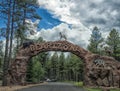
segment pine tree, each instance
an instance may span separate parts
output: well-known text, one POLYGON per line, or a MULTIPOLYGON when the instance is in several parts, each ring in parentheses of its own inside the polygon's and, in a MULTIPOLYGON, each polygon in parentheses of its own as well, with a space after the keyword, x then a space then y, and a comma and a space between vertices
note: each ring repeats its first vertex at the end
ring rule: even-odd
POLYGON ((57 79, 57 74, 58 62, 58 55, 56 51, 51 58, 51 74, 52 72, 51 78, 53 79, 57 79))
POLYGON ((2 48, 3 50, 3 41, 0 41, 0 50, 1 48, 0 53, 0 73, 2 71, 3 59, 4 55, 3 52, 2 48))
POLYGON ((32 75, 32 82, 40 82, 44 77, 44 69, 42 67, 41 63, 39 61, 35 60, 33 62, 32 75))
POLYGON ((16 33, 17 37, 19 37, 20 42, 20 46, 25 40, 26 42, 26 31, 27 29, 25 20, 27 19, 31 19, 33 21, 37 19, 41 19, 41 18, 36 12, 36 11, 38 7, 37 0, 18 0, 16 1, 18 8, 17 6, 18 12, 17 10, 18 17, 17 17, 19 21, 17 23, 18 27, 16 33))
POLYGON ((9 49, 8 51, 9 45, 9 40, 10 30, 10 26, 11 22, 10 24, 11 20, 11 4, 12 6, 11 1, 13 0, 4 0, 6 1, 2 0, 0 2, 0 8, 1 16, 4 20, 5 18, 6 23, 6 27, 5 30, 6 28, 6 33, 5 37, 6 39, 5 52, 4 58, 3 71, 4 72, 3 75, 3 82, 2 84, 3 86, 7 85, 7 72, 9 64, 9 59, 8 61, 9 56, 8 58, 9 53, 9 49))
POLYGON ((11 4, 12 2, 11 7, 11 19, 10 23, 11 21, 10 26, 10 43, 9 50, 8 59, 10 63, 11 60, 12 53, 13 41, 14 34, 15 26, 15 16, 14 18, 15 14, 15 10, 16 6, 15 0, 12 0, 11 4))
POLYGON ((83 75, 82 77, 83 71, 83 62, 80 58, 73 54, 70 54, 69 60, 67 64, 68 70, 68 76, 69 80, 76 81, 84 80, 83 79, 83 75))
POLYGON ((0 3, 0 15, 3 20, 4 20, 6 27, 5 25, 4 31, 5 29, 5 34, 2 34, 5 36, 6 40, 5 50, 4 63, 3 70, 4 74, 3 79, 3 84, 4 86, 7 85, 7 78, 6 76, 10 60, 11 60, 12 49, 13 42, 14 32, 17 32, 15 33, 17 36, 16 35, 17 39, 17 45, 18 45, 16 49, 18 49, 18 46, 23 43, 23 42, 25 38, 25 32, 26 34, 25 30, 26 26, 25 28, 25 21, 26 19, 30 19, 34 21, 34 20, 39 19, 40 19, 39 15, 36 13, 37 5, 37 0, 1 0, 0 3), (19 42, 20 40, 20 44, 19 42))
POLYGON ((51 78, 51 58, 49 56, 45 64, 45 78, 48 79, 46 78, 51 78))
POLYGON ((63 52, 62 52, 59 58, 59 80, 62 81, 64 80, 64 71, 65 61, 65 57, 63 52))
MULTIPOLYGON (((27 74, 27 79, 26 80, 30 82, 36 82, 41 80, 42 79, 43 79, 44 74, 45 76, 45 67, 47 59, 46 60, 48 53, 46 52, 42 52, 44 53, 40 53, 31 59, 28 65, 27 74), (37 68, 39 69, 41 70, 37 70, 37 68), (39 78, 40 76, 40 80, 39 78)), ((39 37, 41 38, 38 38, 38 40, 34 41, 38 43, 38 42, 41 43, 39 42, 44 42, 43 38, 39 37)))
POLYGON ((119 32, 115 29, 112 29, 107 38, 106 43, 111 51, 112 51, 111 54, 111 56, 118 60, 120 60, 120 36, 119 32))
POLYGON ((33 59, 31 59, 31 61, 30 59, 28 63, 27 70, 26 81, 28 82, 32 82, 33 75, 32 72, 33 74, 32 68, 33 70, 33 59))
POLYGON ((28 66, 27 75, 27 79, 25 79, 29 82, 32 82, 37 83, 41 81, 42 80, 43 80, 45 72, 40 62, 37 60, 36 59, 34 56, 29 62, 28 66))
POLYGON ((101 34, 98 28, 96 27, 94 27, 92 32, 91 37, 89 41, 90 41, 90 44, 88 46, 88 50, 94 53, 96 53, 100 54, 99 50, 100 51, 99 49, 98 51, 98 48, 99 44, 103 42, 103 39, 101 34))

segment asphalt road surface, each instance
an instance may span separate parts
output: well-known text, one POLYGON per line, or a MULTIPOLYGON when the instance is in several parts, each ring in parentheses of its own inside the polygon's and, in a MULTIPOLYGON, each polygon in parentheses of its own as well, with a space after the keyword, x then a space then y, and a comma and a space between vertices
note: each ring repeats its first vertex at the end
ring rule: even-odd
POLYGON ((18 90, 16 91, 87 91, 82 88, 77 87, 72 85, 72 84, 67 83, 55 82, 52 82, 48 83, 44 85, 37 86, 24 89, 18 90))

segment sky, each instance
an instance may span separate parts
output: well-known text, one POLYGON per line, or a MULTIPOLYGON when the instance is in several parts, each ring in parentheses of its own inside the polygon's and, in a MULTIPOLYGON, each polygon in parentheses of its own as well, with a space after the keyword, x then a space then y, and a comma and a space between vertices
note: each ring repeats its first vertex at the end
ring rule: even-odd
POLYGON ((42 20, 40 20, 38 32, 34 37, 35 38, 39 36, 43 37, 46 41, 55 41, 60 39, 59 36, 59 32, 61 32, 67 36, 67 40, 73 43, 86 48, 89 43, 89 39, 91 34, 91 32, 94 26, 97 26, 104 37, 106 38, 110 31, 114 28, 120 31, 120 0, 38 0, 39 6, 40 6, 37 12, 42 18, 42 20))
POLYGON ((38 30, 35 25, 32 28, 37 30, 37 34, 34 35, 29 38, 35 38, 42 37, 47 41, 55 41, 60 40, 59 32, 62 32, 62 34, 65 34, 67 38, 67 41, 71 42, 80 46, 86 48, 89 43, 91 32, 94 26, 97 26, 104 37, 106 38, 110 31, 114 28, 120 31, 120 0, 38 0, 39 8, 37 9, 37 13, 43 18, 38 22, 32 22, 31 25, 38 24, 39 26, 38 30))

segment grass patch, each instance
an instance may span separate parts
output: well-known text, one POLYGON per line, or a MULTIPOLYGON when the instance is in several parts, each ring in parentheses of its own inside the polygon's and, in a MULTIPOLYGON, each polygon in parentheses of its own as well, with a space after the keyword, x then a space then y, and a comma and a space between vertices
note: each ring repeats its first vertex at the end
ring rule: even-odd
POLYGON ((79 87, 83 87, 83 82, 81 80, 81 82, 69 81, 63 81, 69 83, 70 83, 74 85, 79 87))
POLYGON ((109 91, 120 91, 120 89, 112 89, 109 91))
POLYGON ((83 82, 74 82, 74 85, 79 87, 83 87, 83 82))
POLYGON ((99 88, 85 88, 89 91, 103 91, 99 88))
MULTIPOLYGON (((86 88, 86 90, 91 91, 103 91, 99 88, 86 88)), ((120 91, 119 87, 118 89, 116 88, 117 89, 112 89, 109 91, 120 91)))
MULTIPOLYGON (((83 83, 84 82, 80 82, 68 81, 63 81, 66 82, 76 85, 74 86, 83 87, 83 83)), ((102 91, 102 89, 100 88, 88 88, 84 87, 87 91, 102 91)), ((115 88, 117 89, 112 89, 109 91, 120 91, 120 88, 115 88)))

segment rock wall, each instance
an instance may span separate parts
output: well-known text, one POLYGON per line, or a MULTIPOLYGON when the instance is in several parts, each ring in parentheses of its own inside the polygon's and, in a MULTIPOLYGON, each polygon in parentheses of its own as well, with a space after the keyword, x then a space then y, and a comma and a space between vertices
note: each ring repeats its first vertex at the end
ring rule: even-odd
POLYGON ((87 61, 88 63, 86 66, 86 74, 87 72, 86 77, 85 81, 86 79, 86 85, 89 86, 105 87, 119 87, 120 89, 120 62, 119 62, 114 59, 110 57, 104 56, 95 55, 91 56, 91 58, 87 61))
POLYGON ((17 53, 15 61, 11 64, 9 69, 8 72, 8 85, 24 85, 25 83, 26 76, 27 66, 28 63, 30 58, 42 52, 51 51, 55 51, 70 52, 78 56, 84 60, 84 84, 87 86, 96 86, 111 87, 109 86, 116 87, 120 87, 120 63, 115 60, 115 59, 108 57, 104 57, 99 55, 93 54, 88 51, 87 51, 79 46, 73 44, 67 41, 56 41, 54 42, 35 43, 28 43, 31 45, 26 44, 25 45, 20 47, 18 53, 17 53))

